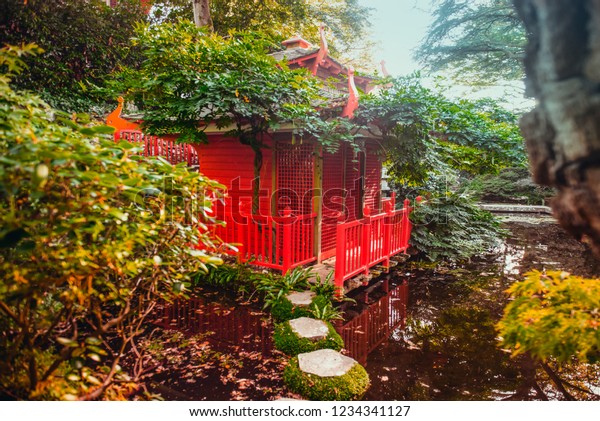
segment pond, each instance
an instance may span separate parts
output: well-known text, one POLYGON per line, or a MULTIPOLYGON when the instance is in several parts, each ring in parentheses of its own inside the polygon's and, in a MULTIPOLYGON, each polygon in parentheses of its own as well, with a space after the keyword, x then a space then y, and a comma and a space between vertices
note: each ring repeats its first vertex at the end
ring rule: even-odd
MULTIPOLYGON (((493 253, 462 265, 437 265, 415 262, 405 263, 388 277, 375 281, 368 287, 352 291, 357 303, 345 303, 346 319, 337 326, 347 345, 347 352, 365 365, 373 383, 364 400, 442 400, 565 399, 550 378, 554 371, 547 372, 527 358, 511 358, 510 353, 500 348, 495 326, 508 300, 505 290, 530 269, 562 269, 586 277, 600 276, 599 265, 583 245, 567 236, 550 218, 514 216, 504 222, 510 234, 493 253)), ((217 291, 202 291, 201 296, 163 307, 157 315, 153 329, 139 345, 145 350, 145 365, 151 368, 146 377, 146 394, 173 400, 265 400, 294 396, 287 391, 281 377, 287 358, 272 348, 272 326, 266 315, 254 306, 229 299, 217 291)), ((560 373, 571 383, 583 390, 598 391, 599 367, 581 364, 560 373)), ((580 392, 572 394, 579 399, 595 399, 593 394, 580 392)))
MULTIPOLYGON (((373 384, 365 397, 366 400, 443 400, 565 399, 550 378, 553 371, 547 372, 527 358, 512 359, 508 351, 501 349, 494 326, 501 316, 508 299, 505 290, 525 273, 533 269, 558 269, 588 277, 600 275, 598 263, 584 246, 568 236, 549 218, 514 216, 506 218, 505 225, 511 235, 490 255, 459 266, 434 266, 412 263, 396 276, 408 279, 409 289, 407 328, 394 331, 389 340, 368 356, 367 368, 373 384)), ((582 389, 598 392, 599 374, 597 367, 580 364, 574 368, 563 370, 560 375, 582 389)), ((595 399, 599 396, 583 392, 574 394, 577 399, 595 399)))

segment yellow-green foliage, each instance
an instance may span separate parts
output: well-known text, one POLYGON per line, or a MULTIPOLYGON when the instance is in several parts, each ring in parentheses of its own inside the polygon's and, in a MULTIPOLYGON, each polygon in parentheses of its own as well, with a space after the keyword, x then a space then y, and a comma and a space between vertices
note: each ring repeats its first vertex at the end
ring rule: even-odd
POLYGON ((294 356, 299 354, 327 348, 339 351, 345 346, 343 340, 330 323, 327 323, 329 331, 327 337, 318 341, 313 341, 307 338, 300 338, 291 328, 289 320, 276 326, 273 338, 275 347, 286 354, 294 356))
POLYGON ((347 373, 342 376, 332 377, 324 377, 302 372, 299 367, 298 358, 294 357, 290 361, 284 372, 284 381, 290 390, 312 400, 328 401, 337 400, 345 401, 350 400, 359 400, 370 386, 370 381, 366 370, 358 363, 353 366, 347 373))
POLYGON ((190 285, 190 274, 222 261, 193 246, 201 243, 210 247, 213 239, 199 221, 216 223, 207 212, 212 204, 208 196, 220 186, 184 165, 173 166, 164 160, 140 157, 129 143, 115 144, 109 135, 113 129, 82 122, 83 116, 71 116, 52 109, 35 95, 12 90, 8 82, 23 65, 18 57, 35 49, 31 45, 23 48, 5 47, 0 50, 0 393, 15 399, 35 399, 116 398, 106 387, 114 382, 120 387, 128 379, 120 377, 119 360, 141 328, 142 323, 160 299, 171 299, 184 293, 190 285))
POLYGON ((533 271, 528 273, 524 281, 515 283, 508 291, 514 299, 506 308, 504 316, 498 325, 503 341, 503 345, 512 349, 514 355, 527 353, 542 360, 552 357, 563 363, 574 356, 583 361, 594 362, 598 360, 600 347, 600 280, 586 279, 564 272, 554 271, 545 272, 533 271))

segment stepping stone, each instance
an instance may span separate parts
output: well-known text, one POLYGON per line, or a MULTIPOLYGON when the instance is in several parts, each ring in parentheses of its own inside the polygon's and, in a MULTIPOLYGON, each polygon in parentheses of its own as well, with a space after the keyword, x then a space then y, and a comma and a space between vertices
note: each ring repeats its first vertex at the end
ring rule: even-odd
POLYGON ((322 377, 335 377, 342 376, 350 371, 355 364, 358 364, 357 361, 338 352, 330 349, 323 349, 312 352, 298 355, 298 362, 300 370, 303 372, 316 375, 322 377))
POLYGON ((316 296, 315 292, 311 291, 305 291, 301 292, 292 292, 285 297, 291 302, 293 306, 302 306, 307 307, 311 305, 312 301, 316 296))
POLYGON ((289 323, 292 330, 299 338, 305 338, 315 342, 326 338, 329 333, 329 328, 326 322, 306 317, 302 317, 290 320, 289 323))

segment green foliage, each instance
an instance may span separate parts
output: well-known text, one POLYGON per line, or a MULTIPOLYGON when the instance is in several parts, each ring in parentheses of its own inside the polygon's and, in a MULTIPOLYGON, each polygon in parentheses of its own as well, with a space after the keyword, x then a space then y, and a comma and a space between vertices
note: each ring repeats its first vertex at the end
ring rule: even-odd
POLYGON ((6 43, 15 45, 37 43, 45 52, 34 59, 25 59, 30 71, 15 78, 14 83, 18 88, 35 91, 54 106, 66 111, 88 111, 92 108, 99 112, 106 108, 105 99, 94 94, 88 87, 88 83, 99 84, 105 76, 123 66, 134 66, 141 60, 138 49, 131 48, 129 39, 133 36, 136 22, 144 19, 145 15, 140 7, 139 0, 121 0, 117 8, 109 8, 102 0, 64 0, 56 1, 34 0, 6 0, 0 3, 0 48, 6 43))
MULTIPOLYGON (((122 92, 137 102, 144 114, 143 129, 150 134, 160 135, 178 133, 178 141, 189 143, 201 143, 207 140, 205 129, 212 124, 225 130, 225 135, 239 139, 240 143, 251 147, 254 153, 254 176, 260 181, 266 133, 284 123, 293 123, 295 135, 310 134, 329 149, 335 148, 340 141, 354 142, 353 126, 340 117, 322 118, 312 102, 321 99, 320 80, 308 75, 305 69, 290 70, 284 62, 278 62, 267 54, 272 45, 262 34, 232 33, 227 37, 205 33, 188 21, 139 28, 135 45, 141 47, 144 59, 140 69, 129 68, 115 76, 110 89, 115 97, 122 92)), ((258 212, 260 183, 253 183, 253 211, 258 212)))
MULTIPOLYGON (((198 230, 198 220, 213 221, 204 209, 210 209, 210 201, 205 195, 220 186, 182 165, 173 166, 161 159, 154 160, 138 156, 129 143, 116 144, 106 134, 113 130, 103 126, 83 125, 61 112, 52 109, 36 96, 12 90, 8 83, 13 74, 0 75, 0 325, 3 333, 0 337, 0 387, 4 395, 22 399, 106 398, 124 398, 128 377, 120 371, 118 362, 131 339, 138 334, 140 325, 159 300, 184 294, 190 284, 188 274, 221 261, 189 245, 212 242, 207 233, 198 230)), ((17 69, 23 67, 17 56, 25 52, 17 49, 0 49, 0 62, 4 68, 17 69)))
POLYGON ((323 280, 320 275, 316 275, 315 282, 310 285, 310 289, 318 295, 324 296, 330 300, 333 299, 337 291, 336 287, 332 280, 335 271, 330 271, 323 280))
POLYGON ((489 99, 474 101, 463 100, 451 101, 438 91, 422 87, 418 75, 394 80, 391 88, 378 96, 370 95, 365 98, 357 115, 358 122, 365 125, 376 126, 381 134, 386 149, 387 167, 391 177, 390 184, 401 196, 425 195, 428 200, 427 205, 419 208, 413 216, 415 224, 410 244, 433 260, 440 258, 464 259, 490 248, 498 237, 500 231, 498 223, 490 214, 479 209, 472 198, 460 189, 461 177, 483 174, 495 174, 507 167, 526 166, 526 155, 515 115, 503 109, 494 101, 489 99))
POLYGON ((202 271, 198 272, 192 276, 194 286, 204 285, 221 290, 230 291, 241 296, 252 295, 259 289, 259 285, 273 283, 278 276, 270 273, 257 272, 256 269, 244 264, 223 264, 221 265, 209 267, 207 272, 202 271))
POLYGON ((322 308, 331 302, 325 297, 321 296, 317 296, 314 298, 309 306, 295 306, 284 296, 276 301, 271 303, 270 308, 273 319, 278 323, 301 317, 313 317, 314 313, 313 312, 314 307, 322 308))
POLYGON ((522 62, 526 43, 525 29, 510 0, 483 1, 447 0, 438 0, 434 14, 434 20, 428 30, 428 34, 416 54, 419 61, 429 69, 436 71, 443 70, 451 72, 460 82, 471 85, 492 85, 504 80, 522 80, 524 73, 522 62))
POLYGON ((467 183, 463 188, 479 200, 490 202, 519 202, 526 201, 527 204, 534 205, 543 205, 547 199, 555 195, 554 189, 537 185, 533 181, 530 173, 527 168, 516 167, 502 169, 498 175, 488 174, 476 177, 467 183))
POLYGON ((208 124, 214 123, 219 128, 230 128, 227 134, 252 147, 257 154, 263 146, 262 137, 268 130, 282 123, 294 121, 302 130, 302 122, 307 122, 306 128, 312 135, 314 120, 318 118, 310 102, 320 97, 320 82, 315 78, 310 78, 305 70, 289 70, 284 63, 279 63, 267 54, 272 45, 263 35, 244 33, 233 33, 226 38, 213 34, 207 34, 189 22, 139 28, 135 44, 141 46, 145 59, 140 69, 129 69, 119 74, 113 88, 118 92, 125 92, 143 108, 145 129, 150 133, 161 135, 179 133, 181 142, 200 143, 206 140, 205 130, 208 124))
POLYGON ((449 169, 474 174, 496 173, 504 167, 527 166, 527 160, 523 141, 515 115, 503 109, 494 100, 488 99, 473 101, 464 99, 453 101, 445 97, 441 92, 423 87, 418 75, 393 80, 391 88, 377 95, 368 95, 361 101, 361 107, 357 113, 357 121, 365 125, 374 125, 379 129, 386 151, 389 172, 397 183, 412 185, 425 183, 431 174, 440 174, 449 169))
POLYGON ((323 297, 329 300, 315 300, 311 305, 310 310, 312 318, 329 322, 335 320, 343 320, 343 316, 341 312, 333 306, 332 302, 330 297, 323 297))
MULTIPOLYGON (((330 49, 336 54, 356 56, 356 49, 365 49, 369 44, 368 40, 371 9, 360 4, 358 0, 330 0, 326 2, 317 2, 310 0, 265 0, 258 2, 251 2, 243 0, 211 0, 211 14, 215 33, 225 37, 232 31, 249 31, 262 32, 275 42, 279 42, 295 34, 300 34, 308 40, 318 45, 319 41, 317 28, 323 23, 330 31, 328 42, 330 49)), ((175 22, 181 19, 192 20, 192 8, 190 0, 157 0, 151 17, 154 22, 175 22)), ((364 51, 363 54, 368 56, 368 52, 364 51)))
POLYGON ((429 198, 425 204, 417 207, 411 216, 414 225, 410 241, 412 246, 431 260, 447 259, 452 260, 463 260, 490 250, 498 241, 503 232, 498 221, 494 218, 492 214, 479 208, 475 202, 466 194, 448 191, 429 198))
POLYGON ((274 344, 277 349, 291 356, 295 356, 299 354, 314 351, 320 349, 333 349, 339 352, 344 346, 343 340, 330 323, 327 323, 329 331, 327 337, 317 341, 313 341, 306 338, 300 338, 291 328, 289 321, 277 324, 273 336, 274 344))
POLYGON ((272 306, 283 298, 284 296, 293 291, 303 291, 309 289, 310 285, 308 281, 312 273, 310 268, 297 267, 280 277, 267 278, 260 280, 257 284, 257 289, 265 295, 265 309, 272 306))
POLYGON ((534 271, 525 274, 525 280, 513 284, 508 291, 513 299, 505 309, 504 315, 498 326, 504 345, 512 350, 514 355, 527 353, 537 359, 544 361, 552 358, 562 363, 567 362, 573 357, 577 357, 580 361, 594 363, 600 359, 600 282, 596 279, 586 279, 563 272, 555 271, 542 272, 534 271))
POLYGON ((332 377, 322 377, 303 372, 299 369, 298 358, 294 356, 285 368, 283 378, 288 388, 294 392, 312 400, 328 401, 337 400, 343 401, 358 400, 362 397, 370 385, 370 381, 366 370, 359 364, 355 364, 347 373, 342 376, 332 377))

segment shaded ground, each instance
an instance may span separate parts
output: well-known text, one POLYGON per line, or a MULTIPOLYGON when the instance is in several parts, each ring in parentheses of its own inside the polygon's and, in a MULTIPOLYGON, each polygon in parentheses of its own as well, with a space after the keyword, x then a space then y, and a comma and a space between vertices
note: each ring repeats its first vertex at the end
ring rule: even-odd
MULTIPOLYGON (((272 348, 270 320, 252 303, 237 302, 225 295, 214 291, 199 291, 190 300, 167 306, 158 313, 154 324, 137 344, 137 349, 143 357, 144 377, 144 388, 138 392, 137 399, 160 398, 167 400, 268 400, 283 396, 295 396, 286 393, 281 374, 288 358, 272 348)), ((136 368, 132 353, 125 364, 130 372, 136 368)))
MULTIPOLYGON (((492 254, 458 266, 409 263, 398 269, 392 284, 407 280, 410 286, 407 329, 395 331, 389 341, 379 346, 369 357, 367 367, 373 383, 364 400, 431 400, 560 399, 564 398, 546 372, 527 358, 511 359, 509 353, 500 349, 495 326, 508 299, 504 291, 527 271, 533 269, 559 269, 587 277, 600 276, 600 266, 583 245, 570 238, 549 218, 518 216, 504 224, 511 234, 492 254)), ((216 291, 201 291, 197 297, 157 314, 156 322, 136 345, 143 362, 145 388, 138 393, 137 398, 161 397, 168 400, 266 400, 295 396, 287 392, 281 377, 287 358, 272 348, 270 322, 255 304, 235 301, 216 291)), ((577 399, 597 399, 588 390, 600 392, 598 367, 580 364, 559 374, 580 390, 570 389, 577 399)), ((378 300, 383 293, 379 287, 368 294, 369 303, 378 300)), ((367 307, 363 302, 348 307, 349 313, 355 313, 367 307)), ((130 373, 137 369, 130 356, 124 365, 130 373)))
MULTIPOLYGON (((396 331, 389 340, 369 356, 367 369, 374 384, 364 398, 370 400, 476 400, 499 399, 564 399, 546 372, 527 358, 512 359, 507 351, 501 350, 494 326, 500 317, 508 299, 504 291, 530 269, 559 269, 587 277, 600 276, 599 266, 585 246, 572 239, 548 218, 514 217, 504 224, 511 234, 503 245, 499 246, 491 256, 475 259, 471 263, 458 266, 434 266, 412 263, 403 275, 409 280, 408 326, 405 331, 396 331)), ((564 370, 560 373, 562 377, 583 390, 598 391, 599 367, 578 364, 575 368, 564 370)), ((570 389, 577 399, 598 399, 592 394, 570 389)))

